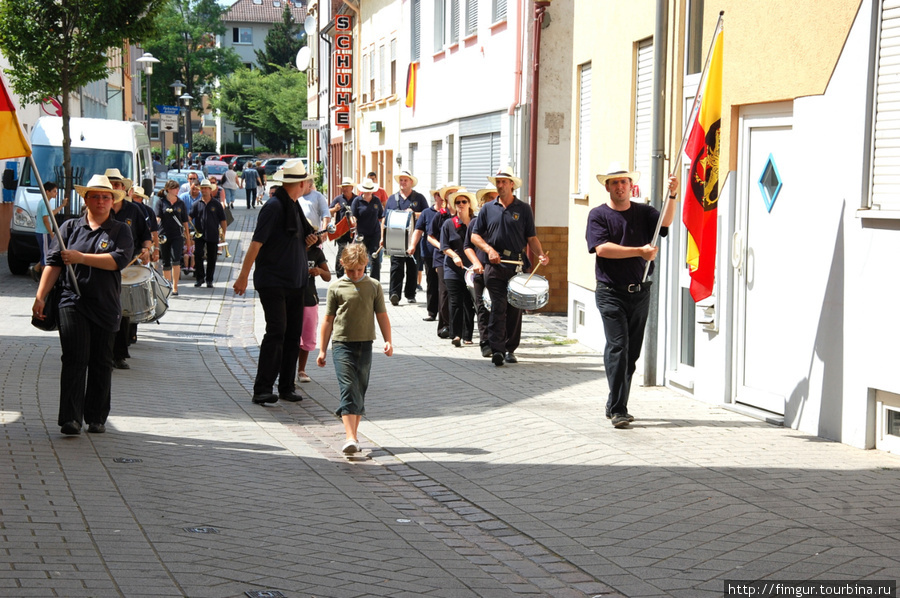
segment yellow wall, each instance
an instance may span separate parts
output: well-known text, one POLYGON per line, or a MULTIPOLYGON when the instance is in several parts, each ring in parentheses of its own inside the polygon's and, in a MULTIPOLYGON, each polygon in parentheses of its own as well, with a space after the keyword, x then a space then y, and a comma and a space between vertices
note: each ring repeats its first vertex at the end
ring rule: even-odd
POLYGON ((572 157, 568 184, 571 192, 575 188, 574 179, 577 169, 579 65, 590 61, 592 74, 591 139, 590 161, 591 175, 588 202, 574 201, 569 213, 569 280, 590 290, 595 286, 594 259, 588 252, 584 238, 588 212, 609 197, 594 175, 605 171, 611 161, 620 161, 630 165, 633 148, 633 113, 635 54, 636 43, 653 36, 655 21, 655 2, 651 0, 638 0, 630 2, 603 2, 574 0, 573 60, 572 119, 572 157))

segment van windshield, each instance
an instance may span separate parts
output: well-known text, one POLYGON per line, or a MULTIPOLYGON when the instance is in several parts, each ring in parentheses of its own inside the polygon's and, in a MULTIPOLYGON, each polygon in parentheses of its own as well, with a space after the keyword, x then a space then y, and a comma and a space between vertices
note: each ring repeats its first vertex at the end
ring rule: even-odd
MULTIPOLYGON (((118 168, 125 178, 132 178, 132 153, 125 151, 118 151, 82 148, 71 148, 71 157, 74 180, 73 184, 84 185, 94 174, 103 174, 107 168, 118 168)), ((63 147, 36 145, 32 147, 34 161, 38 166, 41 179, 44 183, 52 181, 57 183, 61 188, 63 184, 63 147)), ((36 187, 37 183, 33 176, 30 160, 26 160, 20 180, 20 185, 36 187)))

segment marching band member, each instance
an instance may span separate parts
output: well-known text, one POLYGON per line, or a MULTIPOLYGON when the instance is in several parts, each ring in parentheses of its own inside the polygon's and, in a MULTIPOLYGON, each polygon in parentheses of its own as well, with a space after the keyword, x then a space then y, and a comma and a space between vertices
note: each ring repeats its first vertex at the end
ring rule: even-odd
POLYGON ((469 257, 464 251, 464 245, 470 221, 474 214, 472 207, 476 197, 463 187, 448 196, 449 203, 454 206, 456 215, 443 223, 441 231, 441 250, 444 255, 444 282, 448 293, 450 334, 453 346, 460 347, 462 343, 473 344, 474 305, 472 295, 465 282, 465 270, 473 265, 469 257))

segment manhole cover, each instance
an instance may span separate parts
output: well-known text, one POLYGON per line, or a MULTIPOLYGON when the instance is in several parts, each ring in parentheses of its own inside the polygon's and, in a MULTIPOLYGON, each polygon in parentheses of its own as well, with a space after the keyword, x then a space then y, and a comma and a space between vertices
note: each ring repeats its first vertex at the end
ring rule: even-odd
POLYGON ((142 461, 141 459, 133 458, 123 458, 119 457, 121 458, 114 458, 113 461, 117 463, 132 464, 137 463, 141 463, 142 461))
POLYGON ((218 534, 219 530, 213 527, 203 526, 201 527, 191 527, 183 528, 186 532, 190 533, 207 534, 218 534))
POLYGON ((257 591, 248 591, 244 594, 250 598, 285 598, 284 594, 279 591, 269 590, 259 590, 257 591))

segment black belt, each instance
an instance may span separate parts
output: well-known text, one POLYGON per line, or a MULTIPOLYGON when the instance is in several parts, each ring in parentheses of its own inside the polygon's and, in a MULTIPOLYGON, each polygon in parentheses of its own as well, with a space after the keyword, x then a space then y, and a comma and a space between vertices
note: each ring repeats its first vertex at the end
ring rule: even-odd
POLYGON ((598 285, 604 288, 620 292, 632 294, 640 293, 649 290, 649 289, 653 281, 648 281, 641 283, 636 283, 625 285, 613 285, 602 282, 598 282, 598 285))

